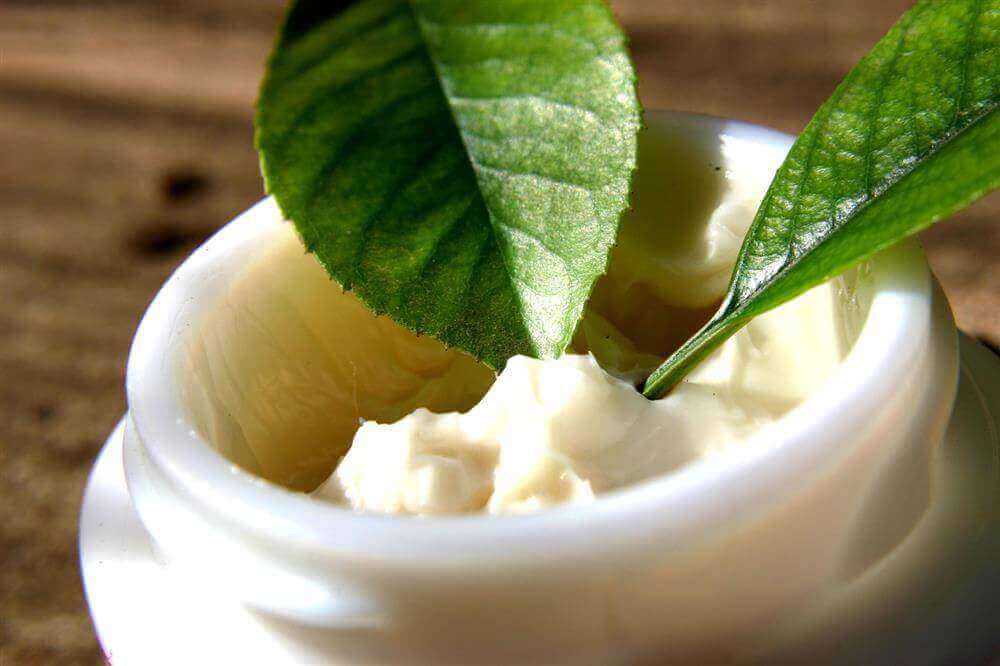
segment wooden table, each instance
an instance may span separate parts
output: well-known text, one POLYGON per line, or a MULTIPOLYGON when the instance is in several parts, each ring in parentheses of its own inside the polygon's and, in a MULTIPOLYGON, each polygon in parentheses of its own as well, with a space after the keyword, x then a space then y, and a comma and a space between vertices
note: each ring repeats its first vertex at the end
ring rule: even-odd
MULTIPOLYGON (((124 411, 123 370, 129 342, 141 314, 165 276, 206 236, 262 195, 250 124, 256 88, 282 5, 275 0, 5 1, 0 5, 0 432, 3 501, 0 505, 0 663, 95 663, 99 654, 84 606, 77 569, 75 542, 78 505, 87 471, 103 439, 124 411)), ((843 75, 910 3, 905 0, 620 0, 614 6, 630 32, 645 105, 735 117, 798 132, 843 75)), ((923 237, 964 329, 1000 343, 1000 203, 995 195, 923 237)))

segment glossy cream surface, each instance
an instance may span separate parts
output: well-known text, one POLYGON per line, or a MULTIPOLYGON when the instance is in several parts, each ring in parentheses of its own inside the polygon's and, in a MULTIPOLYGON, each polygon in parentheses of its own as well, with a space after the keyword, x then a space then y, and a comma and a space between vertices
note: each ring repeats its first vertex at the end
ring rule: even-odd
POLYGON ((672 471, 693 460, 725 453, 800 403, 830 375, 847 352, 861 316, 850 286, 840 277, 755 320, 716 351, 665 398, 650 402, 633 387, 709 317, 722 297, 742 239, 781 156, 771 153, 748 154, 741 145, 712 144, 665 128, 647 129, 642 139, 633 210, 625 216, 608 272, 597 284, 575 338, 572 352, 552 361, 513 357, 482 400, 468 411, 437 414, 421 408, 392 423, 366 421, 355 434, 350 450, 314 496, 362 510, 405 514, 522 513, 563 503, 592 501, 597 495, 672 471))

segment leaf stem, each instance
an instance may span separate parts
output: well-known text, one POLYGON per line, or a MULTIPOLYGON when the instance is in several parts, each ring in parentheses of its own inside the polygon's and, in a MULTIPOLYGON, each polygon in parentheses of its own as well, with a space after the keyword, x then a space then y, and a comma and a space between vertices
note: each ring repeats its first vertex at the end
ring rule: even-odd
POLYGON ((720 317, 712 320, 701 329, 676 351, 648 377, 641 391, 646 398, 653 400, 661 398, 685 377, 691 370, 746 324, 743 318, 720 317))

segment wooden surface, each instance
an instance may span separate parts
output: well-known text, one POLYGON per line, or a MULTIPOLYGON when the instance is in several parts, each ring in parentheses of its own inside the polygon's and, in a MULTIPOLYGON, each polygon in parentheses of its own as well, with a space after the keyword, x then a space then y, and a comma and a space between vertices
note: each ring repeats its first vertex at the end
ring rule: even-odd
MULTIPOLYGON (((86 473, 103 440, 123 412, 123 369, 129 342, 141 314, 165 277, 202 239, 262 195, 252 137, 252 104, 281 3, 270 0, 1 1, 0 6, 0 478, 0 663, 96 663, 99 658, 79 583, 75 544, 78 507, 86 473)), ((904 0, 623 0, 614 4, 630 33, 645 105, 735 117, 797 132, 854 62, 872 45, 909 3, 904 0)), ((924 236, 930 257, 965 329, 1000 343, 1000 203, 995 195, 924 236)))

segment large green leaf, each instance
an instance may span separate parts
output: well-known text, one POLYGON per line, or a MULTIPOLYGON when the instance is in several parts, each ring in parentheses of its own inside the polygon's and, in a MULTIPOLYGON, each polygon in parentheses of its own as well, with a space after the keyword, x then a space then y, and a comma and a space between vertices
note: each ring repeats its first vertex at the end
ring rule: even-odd
POLYGON ((923 0, 907 13, 854 69, 814 117, 787 155, 760 207, 739 254, 726 300, 716 316, 648 378, 643 392, 649 397, 659 397, 750 319, 785 302, 902 239, 955 212, 1000 185, 1000 117, 996 111, 1000 94, 1000 0, 923 0))
POLYGON ((467 351, 498 369, 516 353, 545 358, 558 356, 567 347, 594 280, 604 272, 634 170, 639 114, 632 69, 622 32, 602 0, 361 0, 353 3, 300 0, 293 5, 271 57, 258 106, 257 139, 267 189, 332 276, 375 311, 467 351))

